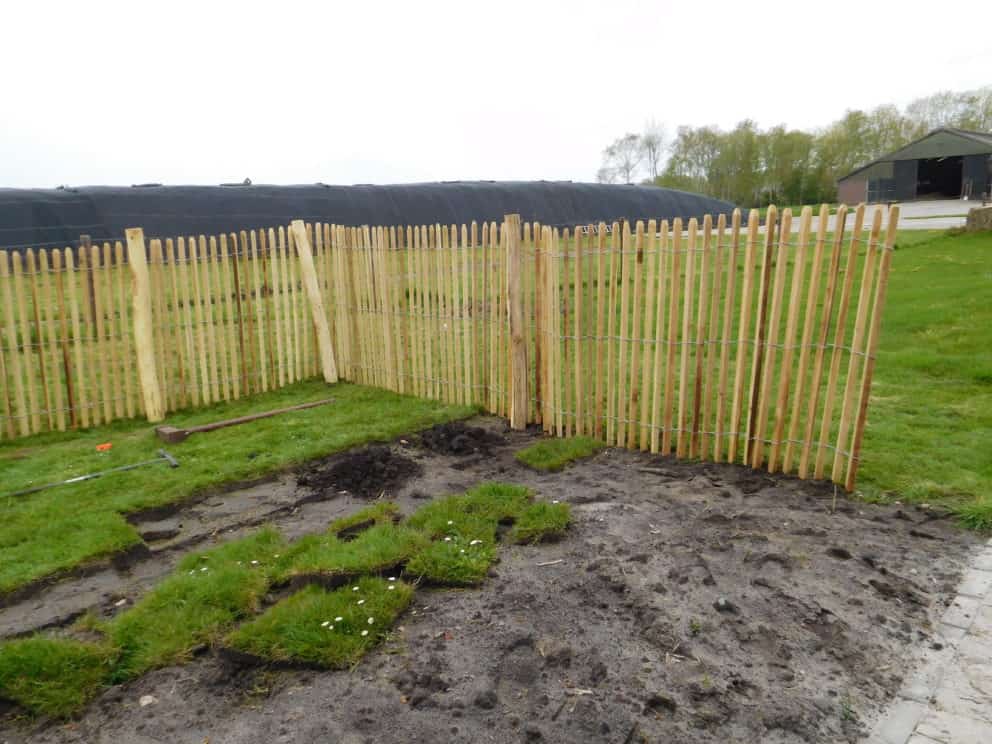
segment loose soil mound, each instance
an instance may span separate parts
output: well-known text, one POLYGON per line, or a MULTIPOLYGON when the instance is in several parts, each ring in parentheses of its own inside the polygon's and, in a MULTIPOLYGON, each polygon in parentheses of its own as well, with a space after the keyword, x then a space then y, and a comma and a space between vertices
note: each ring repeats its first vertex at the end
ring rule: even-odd
POLYGON ((421 473, 421 465, 383 445, 372 445, 349 453, 339 458, 329 467, 311 470, 298 476, 298 484, 319 492, 342 491, 364 498, 376 498, 385 493, 393 492, 410 478, 421 473))
POLYGON ((425 448, 438 454, 453 455, 490 454, 492 447, 501 445, 505 443, 504 439, 499 434, 481 427, 467 425, 463 422, 453 422, 437 425, 421 433, 421 442, 425 448))

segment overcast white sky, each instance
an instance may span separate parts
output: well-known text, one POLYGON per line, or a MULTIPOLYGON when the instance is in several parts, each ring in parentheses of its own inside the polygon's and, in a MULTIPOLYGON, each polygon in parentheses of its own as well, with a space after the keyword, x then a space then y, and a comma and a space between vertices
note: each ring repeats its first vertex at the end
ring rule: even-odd
POLYGON ((624 131, 638 130, 652 117, 674 130, 678 124, 731 126, 744 117, 763 125, 822 126, 848 109, 905 102, 941 89, 966 89, 992 83, 992 5, 986 0, 958 0, 951 5, 929 2, 725 2, 721 0, 489 1, 231 2, 216 0, 148 2, 5 0, 0 7, 0 186, 51 187, 59 184, 214 183, 252 178, 255 183, 374 183, 467 179, 594 179, 603 147, 624 131))

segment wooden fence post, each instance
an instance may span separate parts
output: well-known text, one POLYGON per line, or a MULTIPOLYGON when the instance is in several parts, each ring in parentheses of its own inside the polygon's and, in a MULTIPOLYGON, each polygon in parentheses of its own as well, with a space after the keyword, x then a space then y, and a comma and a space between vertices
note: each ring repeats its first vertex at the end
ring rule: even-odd
POLYGON ((509 415, 511 429, 522 430, 526 427, 529 400, 527 350, 525 335, 524 300, 522 288, 522 257, 520 232, 521 226, 519 213, 504 216, 504 229, 507 235, 507 299, 509 315, 510 331, 511 378, 510 382, 511 402, 509 415))
POLYGON ((899 206, 895 205, 889 209, 886 235, 872 309, 872 316, 862 371, 861 388, 859 395, 857 419, 855 425, 853 439, 848 456, 845 484, 845 489, 849 492, 854 489, 865 425, 878 346, 890 267, 897 233, 899 216, 899 206))
POLYGON ((157 374, 152 314, 151 291, 145 248, 144 234, 142 228, 128 228, 126 232, 128 259, 132 274, 133 315, 135 343, 139 378, 146 417, 151 422, 161 421, 164 417, 164 404, 157 374))
POLYGON ((339 381, 330 334, 313 260, 311 246, 303 220, 294 220, 291 224, 299 257, 302 280, 307 294, 316 333, 322 373, 326 383, 335 383, 339 381))

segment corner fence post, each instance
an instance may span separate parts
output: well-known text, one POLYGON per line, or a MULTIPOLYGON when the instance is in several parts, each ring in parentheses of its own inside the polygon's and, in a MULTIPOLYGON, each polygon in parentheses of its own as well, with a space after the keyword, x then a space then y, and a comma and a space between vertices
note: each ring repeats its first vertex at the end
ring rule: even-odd
POLYGON ((138 373, 146 417, 151 422, 161 421, 165 414, 161 390, 157 375, 151 299, 151 293, 143 229, 139 228, 127 228, 126 233, 128 261, 132 274, 133 320, 138 373))
POLYGON ((511 429, 522 430, 526 428, 529 399, 528 380, 527 347, 525 336, 524 299, 522 288, 522 275, 521 226, 519 214, 509 214, 504 216, 504 229, 507 235, 507 302, 509 314, 510 336, 510 366, 511 370, 510 391, 511 395, 509 416, 511 429))
POLYGON ((304 221, 295 219, 291 224, 300 264, 301 275, 308 298, 316 334, 322 373, 326 383, 338 383, 338 376, 330 333, 314 265, 311 247, 304 221))

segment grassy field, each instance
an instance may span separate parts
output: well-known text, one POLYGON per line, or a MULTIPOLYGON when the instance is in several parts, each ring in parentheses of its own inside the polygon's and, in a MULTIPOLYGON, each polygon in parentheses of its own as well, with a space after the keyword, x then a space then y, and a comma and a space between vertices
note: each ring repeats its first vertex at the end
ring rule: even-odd
POLYGON ((948 504, 972 527, 992 529, 992 233, 948 234, 940 232, 906 231, 900 233, 894 258, 858 483, 865 496, 948 504))
POLYGON ((3 497, 6 493, 154 457, 161 444, 146 421, 128 421, 83 432, 43 434, 0 444, 0 506, 4 518, 0 524, 0 594, 97 557, 120 551, 140 542, 140 537, 122 514, 178 501, 230 481, 249 480, 307 460, 373 440, 385 440, 474 412, 470 407, 448 405, 349 384, 331 386, 312 381, 272 393, 168 417, 167 424, 182 427, 332 397, 335 403, 193 437, 167 448, 181 463, 175 470, 158 464, 22 497, 3 497), (95 446, 107 442, 114 444, 110 452, 98 453, 95 446))

